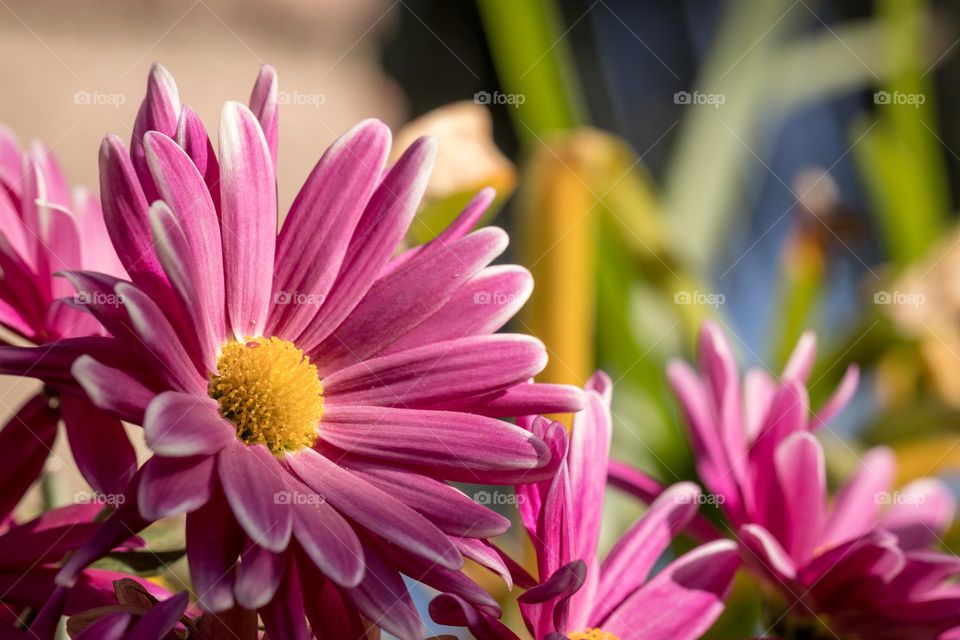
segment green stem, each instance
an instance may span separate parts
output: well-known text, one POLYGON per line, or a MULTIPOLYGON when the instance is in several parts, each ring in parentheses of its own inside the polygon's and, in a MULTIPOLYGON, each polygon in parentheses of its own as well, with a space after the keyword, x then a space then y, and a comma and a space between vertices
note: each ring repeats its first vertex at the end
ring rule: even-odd
MULTIPOLYGON (((583 104, 572 57, 568 47, 568 33, 562 29, 561 16, 551 0, 478 0, 478 7, 484 24, 501 85, 507 94, 505 98, 519 139, 526 145, 538 142, 540 138, 553 132, 568 130, 583 124, 585 120, 583 104)), ((492 103, 496 98, 490 93, 492 103)))

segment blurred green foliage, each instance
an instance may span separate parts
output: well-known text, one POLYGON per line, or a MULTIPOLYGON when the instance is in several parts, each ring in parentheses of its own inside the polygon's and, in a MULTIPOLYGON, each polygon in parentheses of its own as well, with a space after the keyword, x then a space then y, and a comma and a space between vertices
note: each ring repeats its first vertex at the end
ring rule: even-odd
MULTIPOLYGON (((722 110, 702 106, 684 109, 664 183, 655 185, 635 151, 614 135, 589 128, 566 39, 556 8, 547 0, 516 3, 478 1, 504 92, 525 96, 525 103, 510 112, 523 150, 515 211, 522 233, 520 263, 532 268, 538 286, 524 320, 525 328, 542 338, 555 362, 542 379, 581 384, 593 368, 606 368, 615 380, 615 455, 641 466, 663 480, 696 479, 663 374, 668 358, 693 356, 695 331, 706 316, 722 316, 722 308, 688 296, 690 292, 710 291, 720 255, 745 220, 762 179, 772 177, 763 154, 782 119, 811 103, 863 91, 874 92, 874 109, 866 109, 849 134, 849 145, 867 189, 890 267, 875 265, 884 284, 925 256, 946 231, 951 211, 931 70, 946 51, 932 50, 930 8, 925 0, 881 0, 873 17, 809 30, 798 27, 820 20, 803 2, 731 0, 700 70, 696 90, 725 96, 722 110)), ((872 372, 904 353, 922 378, 925 364, 919 343, 872 301, 873 288, 864 286, 860 324, 840 330, 821 331, 821 352, 813 375, 812 404, 818 407, 851 361, 863 366, 876 407, 861 441, 843 445, 852 453, 879 442, 897 442, 902 482, 919 475, 960 468, 960 455, 943 454, 957 443, 958 412, 919 384, 898 395, 898 403, 884 402, 885 385, 902 383, 872 372)), ((780 295, 773 299, 772 373, 777 374, 803 330, 817 326, 830 282, 832 228, 816 209, 806 211, 819 235, 799 229, 789 235, 780 264, 780 295)), ((719 623, 714 638, 750 634, 761 614, 755 590, 738 583, 730 614, 719 623)), ((844 459, 830 468, 847 467, 844 459)))

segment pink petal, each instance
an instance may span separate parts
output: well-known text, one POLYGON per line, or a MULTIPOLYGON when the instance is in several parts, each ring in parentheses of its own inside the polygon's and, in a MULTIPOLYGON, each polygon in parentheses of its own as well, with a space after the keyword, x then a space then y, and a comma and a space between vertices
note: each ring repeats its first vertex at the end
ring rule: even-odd
POLYGON ((100 187, 105 223, 114 247, 123 266, 134 281, 140 283, 165 283, 165 277, 153 246, 148 217, 148 203, 123 143, 115 135, 107 135, 100 148, 100 187))
POLYGON ((876 447, 865 454, 858 469, 847 481, 837 493, 829 513, 820 545, 829 548, 863 535, 876 524, 878 517, 878 496, 884 495, 893 482, 896 462, 893 452, 885 447, 876 447))
POLYGON ((5 553, 0 559, 0 571, 18 570, 27 572, 39 565, 59 562, 63 556, 84 543, 99 525, 93 521, 99 511, 98 505, 79 504, 57 509, 21 525, 14 525, 0 537, 0 543, 5 553))
MULTIPOLYGON (((106 274, 87 271, 69 271, 61 274, 76 290, 76 294, 72 296, 72 304, 90 314, 111 334, 115 337, 130 341, 136 344, 137 340, 131 326, 129 315, 123 305, 122 300, 115 292, 116 285, 125 281, 106 274)), ((142 347, 140 351, 147 354, 146 347, 142 347)))
POLYGON ((546 351, 540 341, 525 335, 498 334, 440 342, 396 354, 372 359, 338 371, 324 379, 324 396, 331 405, 398 406, 412 408, 453 401, 461 397, 496 392, 523 381, 541 372, 547 361, 546 351))
POLYGON ((739 529, 738 538, 741 545, 745 564, 759 570, 760 575, 764 575, 775 585, 790 585, 797 575, 797 566, 793 559, 770 532, 760 525, 748 524, 739 529))
POLYGON ((356 587, 363 575, 363 548, 355 532, 338 511, 326 503, 324 498, 290 476, 287 481, 290 498, 288 504, 293 511, 293 530, 299 544, 310 559, 323 574, 342 587, 356 587))
POLYGON ((74 209, 82 240, 81 253, 82 257, 81 264, 82 268, 97 272, 105 273, 125 279, 130 279, 122 265, 110 240, 99 199, 93 194, 83 188, 77 188, 74 193, 74 209))
POLYGON ((446 536, 430 522, 395 498, 376 488, 313 450, 306 449, 295 454, 286 454, 287 463, 306 485, 322 496, 343 515, 401 548, 452 569, 459 569, 462 565, 462 557, 446 536))
POLYGON ((777 449, 775 456, 776 481, 780 489, 779 500, 783 529, 772 531, 781 540, 785 542, 784 546, 798 564, 802 564, 811 558, 820 538, 825 518, 824 512, 826 501, 826 475, 823 450, 818 441, 810 433, 802 432, 793 434, 783 441, 777 449))
POLYGON ((455 544, 463 556, 494 572, 502 578, 507 588, 512 590, 514 583, 524 588, 529 588, 537 584, 536 580, 521 566, 495 545, 487 540, 472 538, 455 538, 455 544))
POLYGON ((431 618, 441 624, 468 628, 474 637, 490 640, 516 640, 519 638, 510 629, 493 617, 479 611, 474 606, 457 596, 449 594, 441 594, 430 601, 429 609, 431 618))
POLYGON ((46 460, 52 449, 57 432, 58 414, 50 407, 48 398, 41 394, 29 399, 6 424, 0 432, 0 450, 12 453, 6 464, 0 466, 0 486, 4 487, 0 499, 0 517, 5 519, 10 513, 33 482, 38 479, 46 460))
POLYGON ((81 473, 97 492, 108 495, 116 495, 121 493, 137 469, 136 454, 119 419, 108 417, 97 411, 87 400, 63 394, 60 398, 60 409, 73 456, 81 473))
POLYGON ((507 236, 501 229, 488 228, 472 234, 452 244, 447 249, 411 262, 403 268, 376 282, 350 315, 314 353, 322 375, 356 363, 379 352, 441 308, 463 284, 506 248, 507 236))
POLYGON ((705 388, 696 374, 685 362, 673 361, 668 366, 668 379, 683 411, 699 474, 708 489, 713 493, 724 496, 726 509, 732 518, 742 518, 740 514, 744 508, 740 490, 731 471, 732 465, 721 437, 722 425, 717 423, 705 388))
POLYGON ((241 550, 243 537, 223 493, 218 489, 204 505, 186 515, 186 542, 191 582, 200 604, 206 611, 217 612, 226 611, 234 606, 233 588, 235 579, 235 565, 241 550))
POLYGON ((0 122, 0 183, 12 191, 19 199, 21 182, 21 152, 17 135, 6 125, 0 122))
MULTIPOLYGON (((144 138, 149 164, 161 196, 168 206, 171 216, 184 238, 189 252, 179 256, 182 260, 191 259, 203 279, 195 285, 198 291, 197 304, 203 305, 203 311, 216 319, 217 334, 212 337, 222 342, 225 335, 223 312, 224 293, 222 244, 219 223, 215 207, 202 176, 188 155, 171 139, 159 133, 148 133, 144 138)), ((164 237, 154 229, 154 240, 164 237)))
POLYGON ((66 559, 55 579, 57 585, 71 587, 75 585, 86 567, 146 527, 150 523, 141 517, 136 499, 142 472, 138 472, 130 482, 121 500, 117 500, 118 506, 103 522, 89 540, 66 559))
POLYGON ((817 343, 816 335, 811 331, 806 331, 802 335, 788 360, 781 377, 783 381, 792 380, 802 384, 806 384, 815 362, 817 343))
POLYGON ((331 581, 326 579, 310 561, 301 561, 296 564, 303 586, 304 592, 315 595, 304 600, 306 615, 317 640, 339 640, 343 638, 363 639, 367 634, 366 624, 359 612, 346 598, 345 594, 331 581))
POLYGON ((519 310, 533 291, 533 278, 527 270, 515 265, 495 265, 482 270, 453 296, 444 306, 418 326, 384 350, 381 355, 389 354, 440 341, 493 333, 503 327, 519 310))
POLYGON ((855 394, 859 381, 859 368, 855 365, 851 365, 847 370, 843 378, 837 388, 832 395, 811 420, 811 427, 816 428, 826 423, 846 407, 855 394))
POLYGON ((32 338, 43 331, 45 323, 45 317, 50 295, 47 287, 42 287, 29 264, 8 245, 0 241, 0 269, 5 276, 0 282, 0 294, 20 318, 18 324, 23 326, 28 338, 32 338))
POLYGON ((586 400, 582 390, 571 385, 566 385, 531 383, 521 383, 499 392, 478 397, 457 399, 450 402, 433 405, 429 408, 440 410, 453 410, 499 418, 534 415, 572 413, 582 410, 586 400))
POLYGON ((75 361, 70 371, 87 395, 94 406, 107 413, 136 424, 143 424, 145 411, 154 398, 156 394, 124 371, 104 365, 87 355, 83 355, 75 361))
POLYGON ((574 416, 567 458, 571 494, 577 497, 572 505, 573 516, 578 523, 579 534, 575 554, 578 558, 593 558, 596 554, 605 492, 612 431, 612 419, 610 411, 610 389, 613 383, 604 372, 596 372, 588 384, 587 403, 585 409, 574 416))
POLYGON ((799 433, 806 433, 806 428, 809 403, 806 388, 798 381, 788 381, 778 388, 771 404, 765 420, 749 452, 749 460, 753 469, 752 478, 754 486, 756 510, 752 520, 770 526, 771 519, 777 517, 782 508, 781 498, 774 490, 774 483, 769 480, 775 475, 775 457, 777 449, 789 436, 799 433))
POLYGON ((461 470, 468 474, 473 471, 507 471, 539 468, 549 463, 550 456, 544 444, 527 431, 505 422, 474 415, 449 412, 339 405, 327 408, 319 434, 321 439, 350 453, 396 463, 438 470, 443 469, 461 470))
POLYGON ((220 128, 221 202, 224 265, 228 316, 235 336, 238 340, 262 334, 269 309, 276 237, 277 212, 276 183, 273 166, 262 130, 250 110, 238 102, 228 102, 222 110, 220 128))
POLYGON ((164 201, 157 201, 150 207, 150 218, 158 254, 167 276, 182 308, 191 321, 192 336, 196 341, 195 357, 207 375, 216 370, 216 357, 225 337, 225 318, 223 312, 222 286, 217 298, 213 293, 217 286, 215 277, 210 277, 211 273, 222 274, 221 269, 202 271, 202 265, 195 258, 183 230, 164 201))
POLYGON ((219 217, 220 195, 220 168, 210 140, 203 123, 193 109, 188 106, 184 105, 181 111, 176 134, 176 142, 187 154, 203 178, 219 217))
POLYGON ((175 628, 189 603, 189 595, 185 591, 177 594, 151 608, 133 625, 128 633, 129 640, 162 640, 175 628))
MULTIPOLYGON (((486 187, 476 194, 452 223, 438 234, 436 238, 425 244, 408 249, 392 260, 382 275, 386 276, 416 258, 421 258, 427 254, 439 252, 449 245, 465 236, 474 228, 495 198, 496 193, 493 188, 486 187)), ((422 138, 417 142, 427 139, 422 138)))
POLYGON ((919 478, 892 494, 893 504, 881 518, 880 526, 897 535, 899 545, 906 550, 926 547, 939 541, 952 524, 956 510, 956 503, 952 491, 940 480, 932 478, 919 478))
POLYGON ((314 636, 307 627, 304 592, 301 587, 298 568, 296 563, 291 562, 288 571, 287 577, 282 581, 279 591, 266 607, 260 611, 266 632, 270 638, 280 638, 292 640, 311 640, 314 636))
POLYGON ((509 529, 509 520, 475 501, 456 488, 423 475, 401 469, 367 463, 358 465, 351 464, 350 469, 365 480, 413 508, 447 534, 477 538, 497 537, 509 529))
POLYGON ((133 618, 132 614, 124 612, 119 612, 106 615, 93 622, 74 638, 77 640, 125 640, 127 629, 133 618))
POLYGON ((716 541, 697 548, 670 564, 646 585, 630 597, 603 622, 604 629, 621 637, 630 637, 632 630, 643 629, 643 636, 649 640, 695 640, 710 628, 723 611, 725 599, 739 564, 736 547, 732 541, 716 541))
POLYGON ((366 575, 359 586, 346 590, 349 598, 361 611, 368 620, 375 620, 384 630, 403 640, 419 640, 424 637, 424 630, 418 613, 401 575, 387 564, 381 556, 369 547, 365 552, 366 575))
POLYGON ((745 427, 745 436, 748 443, 754 443, 767 417, 772 402, 777 390, 777 385, 767 371, 761 368, 754 368, 747 371, 744 377, 744 386, 743 411, 745 427))
POLYGON ((245 549, 241 556, 241 562, 237 568, 234 592, 237 603, 245 609, 255 610, 265 606, 272 600, 281 584, 285 568, 285 555, 272 552, 248 541, 245 549))
POLYGON ((227 421, 219 415, 216 401, 208 397, 170 391, 157 395, 146 411, 144 427, 146 445, 159 455, 170 457, 182 457, 214 454, 235 440, 235 433, 227 421))
POLYGON ((307 352, 314 350, 353 310, 370 289, 404 236, 419 206, 436 153, 436 145, 431 141, 422 139, 409 148, 386 174, 370 199, 354 231, 335 282, 321 308, 297 341, 307 352))
POLYGON ((553 472, 546 476, 526 483, 512 483, 519 485, 515 488, 518 499, 518 509, 521 519, 531 538, 540 539, 539 526, 544 501, 551 486, 556 480, 561 467, 566 467, 566 457, 569 440, 565 426, 558 422, 549 420, 541 416, 536 416, 529 425, 526 420, 518 420, 518 425, 528 430, 543 441, 551 455, 551 465, 553 472))
POLYGON ((121 282, 115 288, 116 293, 121 297, 125 308, 129 314, 134 330, 161 365, 159 373, 173 389, 205 395, 208 384, 196 367, 180 337, 163 312, 152 299, 139 289, 131 285, 121 282))
POLYGON ((143 136, 149 131, 157 131, 169 136, 175 135, 181 107, 177 86, 172 76, 161 64, 155 63, 151 69, 148 79, 146 95, 142 101, 135 120, 131 140, 131 161, 143 186, 148 202, 154 201, 158 195, 148 168, 143 143, 143 136))
POLYGON ((570 489, 568 464, 562 464, 554 476, 543 496, 542 506, 538 516, 536 545, 538 565, 538 572, 541 578, 552 576, 564 566, 572 562, 582 560, 574 556, 578 530, 572 509, 573 499, 570 489))
POLYGON ((802 568, 799 579, 802 584, 811 586, 815 600, 823 605, 844 603, 852 588, 876 580, 888 582, 905 567, 904 552, 898 548, 895 536, 882 530, 873 530, 861 538, 842 544, 818 555, 806 566, 802 568))
POLYGON ((144 465, 138 493, 138 502, 141 515, 147 520, 155 521, 167 517, 193 511, 205 504, 211 495, 215 459, 211 456, 204 456, 169 458, 157 455, 152 457, 144 465))
MULTIPOLYGON (((50 274, 81 267, 81 241, 75 218, 69 210, 49 202, 41 200, 36 203, 46 230, 43 248, 46 254, 45 267, 50 274)), ((69 296, 73 293, 68 282, 58 278, 46 284, 54 298, 69 296)))
POLYGON ((658 559, 669 546, 674 536, 678 535, 698 510, 699 489, 691 483, 678 483, 668 488, 650 507, 646 512, 617 542, 605 558, 600 569, 600 577, 590 624, 595 625, 605 618, 622 602, 643 585, 658 559))
POLYGON ((742 401, 739 376, 733 351, 725 335, 714 322, 708 320, 703 324, 699 346, 699 365, 707 397, 715 408, 720 449, 726 460, 722 473, 730 476, 740 494, 728 508, 736 512, 741 508, 746 512, 750 512, 754 506, 753 486, 748 477, 749 473, 746 454, 747 443, 742 414, 742 401))
POLYGON ((299 336, 317 314, 318 301, 323 301, 329 293, 346 254, 354 231, 379 181, 390 143, 390 130, 380 121, 368 120, 357 125, 337 140, 324 154, 307 179, 293 203, 277 240, 277 267, 273 282, 273 308, 267 332, 290 340, 299 336), (314 301, 312 305, 297 303, 302 296, 314 301))
POLYGON ((0 188, 0 226, 3 231, 2 237, 16 255, 20 256, 27 261, 31 261, 34 249, 33 242, 29 237, 17 207, 10 194, 0 188))
POLYGON ((278 147, 278 84, 276 71, 272 66, 264 64, 261 68, 251 93, 249 101, 249 108, 256 117, 264 133, 265 139, 269 148, 274 167, 277 167, 278 147))
POLYGON ((116 366, 126 367, 135 366, 136 362, 120 349, 118 341, 104 337, 85 337, 81 338, 65 338, 40 347, 22 347, 0 346, 0 374, 26 376, 42 380, 58 389, 76 392, 77 386, 70 373, 70 368, 75 360, 82 355, 90 353, 95 354, 97 358, 116 366))
POLYGON ((380 544, 379 548, 382 553, 391 555, 391 566, 407 576, 416 576, 418 582, 438 591, 455 594, 476 606, 480 607, 494 615, 499 616, 502 612, 496 600, 475 582, 460 571, 456 571, 437 565, 418 556, 407 554, 394 554, 392 548, 385 544, 380 544))
POLYGON ((280 552, 286 549, 292 532, 292 511, 277 500, 285 490, 285 471, 270 452, 262 445, 245 445, 237 442, 223 448, 217 455, 218 472, 227 499, 238 522, 249 538, 269 551, 280 552))
MULTIPOLYGON (((609 472, 608 481, 611 486, 627 493, 637 498, 643 503, 650 504, 667 489, 662 484, 639 470, 617 460, 610 460, 609 465, 609 472)), ((695 513, 688 527, 686 532, 702 543, 716 540, 721 536, 714 524, 699 513, 695 513)))

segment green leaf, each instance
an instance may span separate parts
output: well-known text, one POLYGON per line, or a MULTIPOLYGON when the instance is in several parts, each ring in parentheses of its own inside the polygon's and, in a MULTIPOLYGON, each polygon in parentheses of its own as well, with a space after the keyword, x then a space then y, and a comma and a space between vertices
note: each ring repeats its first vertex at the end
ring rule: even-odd
POLYGON ((576 127, 584 123, 584 109, 572 57, 558 11, 551 0, 479 0, 478 5, 501 84, 515 103, 509 107, 518 137, 526 144, 536 143, 544 135, 576 127))
POLYGON ((154 576, 162 573, 175 563, 185 556, 186 549, 175 549, 177 550, 157 551, 142 550, 115 552, 110 553, 92 565, 97 568, 117 571, 142 576, 154 576))

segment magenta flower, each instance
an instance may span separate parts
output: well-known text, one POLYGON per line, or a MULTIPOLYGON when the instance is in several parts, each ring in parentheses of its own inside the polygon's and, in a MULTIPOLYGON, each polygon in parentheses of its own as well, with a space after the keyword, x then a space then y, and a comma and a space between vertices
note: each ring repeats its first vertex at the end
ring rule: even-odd
POLYGON ((71 371, 98 408, 142 425, 153 454, 129 486, 130 501, 116 512, 87 547, 71 557, 59 579, 64 585, 123 534, 159 518, 186 512, 187 549, 194 589, 207 610, 259 609, 272 637, 305 637, 307 619, 324 619, 323 601, 303 596, 331 587, 367 617, 402 638, 422 637, 421 624, 401 574, 495 610, 496 602, 459 572, 465 555, 504 573, 502 562, 482 540, 506 531, 509 521, 456 491, 447 481, 495 483, 542 479, 552 472, 550 451, 537 436, 497 418, 534 412, 566 412, 580 408, 583 394, 575 388, 530 383, 547 361, 542 343, 523 335, 496 334, 531 292, 529 272, 514 266, 488 266, 506 247, 507 235, 496 227, 469 232, 493 195, 482 191, 453 225, 432 242, 394 255, 417 209, 434 156, 433 142, 420 139, 386 169, 390 132, 380 121, 365 121, 346 133, 323 155, 297 196, 278 236, 276 191, 277 85, 272 68, 263 68, 248 107, 231 101, 222 109, 218 158, 193 110, 180 105, 173 79, 159 66, 152 71, 129 156, 118 138, 109 135, 101 148, 101 188, 108 231, 132 283, 89 271, 69 275, 76 288, 100 294, 88 308, 113 336, 95 344, 66 341, 37 359, 40 370, 55 370, 79 355, 71 371), (109 297, 122 300, 122 305, 95 304, 109 297), (489 304, 491 291, 507 304, 489 304))
MULTIPOLYGON (((716 498, 741 542, 746 562, 781 589, 789 600, 784 616, 796 607, 798 616, 829 627, 837 634, 851 633, 863 638, 937 638, 940 632, 960 624, 960 590, 949 578, 960 573, 960 563, 955 557, 926 551, 953 521, 954 501, 948 489, 935 479, 921 479, 894 493, 889 493, 894 474, 894 458, 887 449, 874 449, 865 454, 862 465, 830 502, 827 493, 823 448, 811 432, 834 416, 848 401, 857 385, 857 370, 851 367, 831 399, 815 415, 810 415, 806 384, 815 358, 815 339, 811 333, 803 337, 778 381, 759 368, 747 372, 742 386, 731 347, 719 328, 708 322, 701 333, 699 375, 683 362, 670 363, 669 377, 683 410, 700 477, 716 498)), ((614 480, 626 485, 629 471, 619 467, 613 469, 614 480)), ((634 481, 635 493, 656 493, 634 481)))
MULTIPOLYGON (((114 580, 125 577, 122 573, 100 569, 87 569, 79 575, 75 585, 69 590, 56 586, 55 579, 61 562, 67 554, 83 545, 99 526, 95 519, 102 507, 94 504, 78 504, 49 511, 26 523, 15 523, 9 508, 0 512, 0 547, 3 551, 0 561, 0 638, 24 637, 35 640, 53 638, 60 616, 64 613, 69 615, 110 603, 114 580), (26 629, 22 628, 30 612, 37 613, 26 629)), ((141 546, 143 542, 129 535, 117 545, 119 551, 126 551, 141 546)))
MULTIPOLYGON (((62 269, 92 269, 120 276, 125 274, 110 244, 98 199, 82 189, 72 193, 53 154, 38 142, 22 152, 11 131, 0 124, 0 308, 0 326, 35 345, 47 344, 65 337, 105 335, 103 328, 92 316, 74 307, 86 303, 85 292, 76 292, 67 280, 52 275, 62 269)), ((0 450, 19 452, 16 462, 0 471, 0 487, 28 485, 38 477, 56 436, 58 419, 64 420, 72 451, 82 474, 98 492, 119 493, 137 468, 134 452, 119 421, 97 412, 70 381, 62 385, 53 380, 52 387, 64 393, 55 399, 50 388, 28 400, 0 431, 0 450)))
MULTIPOLYGON (((668 487, 600 562, 597 553, 611 436, 611 380, 600 371, 587 386, 587 407, 575 417, 568 449, 564 426, 538 418, 531 425, 532 430, 546 440, 563 461, 552 479, 517 487, 518 504, 523 522, 533 542, 541 583, 520 596, 521 612, 534 639, 611 640, 642 637, 647 640, 681 640, 698 638, 711 627, 724 608, 723 602, 740 562, 734 542, 719 540, 703 545, 676 559, 651 577, 650 573, 674 536, 688 524, 699 507, 699 489, 689 482, 668 487)), ((468 626, 478 638, 518 638, 515 634, 493 618, 454 595, 444 594, 431 602, 431 613, 442 623, 468 626)))
POLYGON ((204 613, 191 606, 188 592, 173 594, 153 585, 148 589, 141 583, 128 577, 113 582, 114 597, 112 602, 72 615, 66 625, 68 635, 75 640, 150 640, 170 638, 179 638, 183 640, 221 640, 226 637, 241 640, 255 640, 260 637, 256 613, 237 608, 221 613, 204 613))

